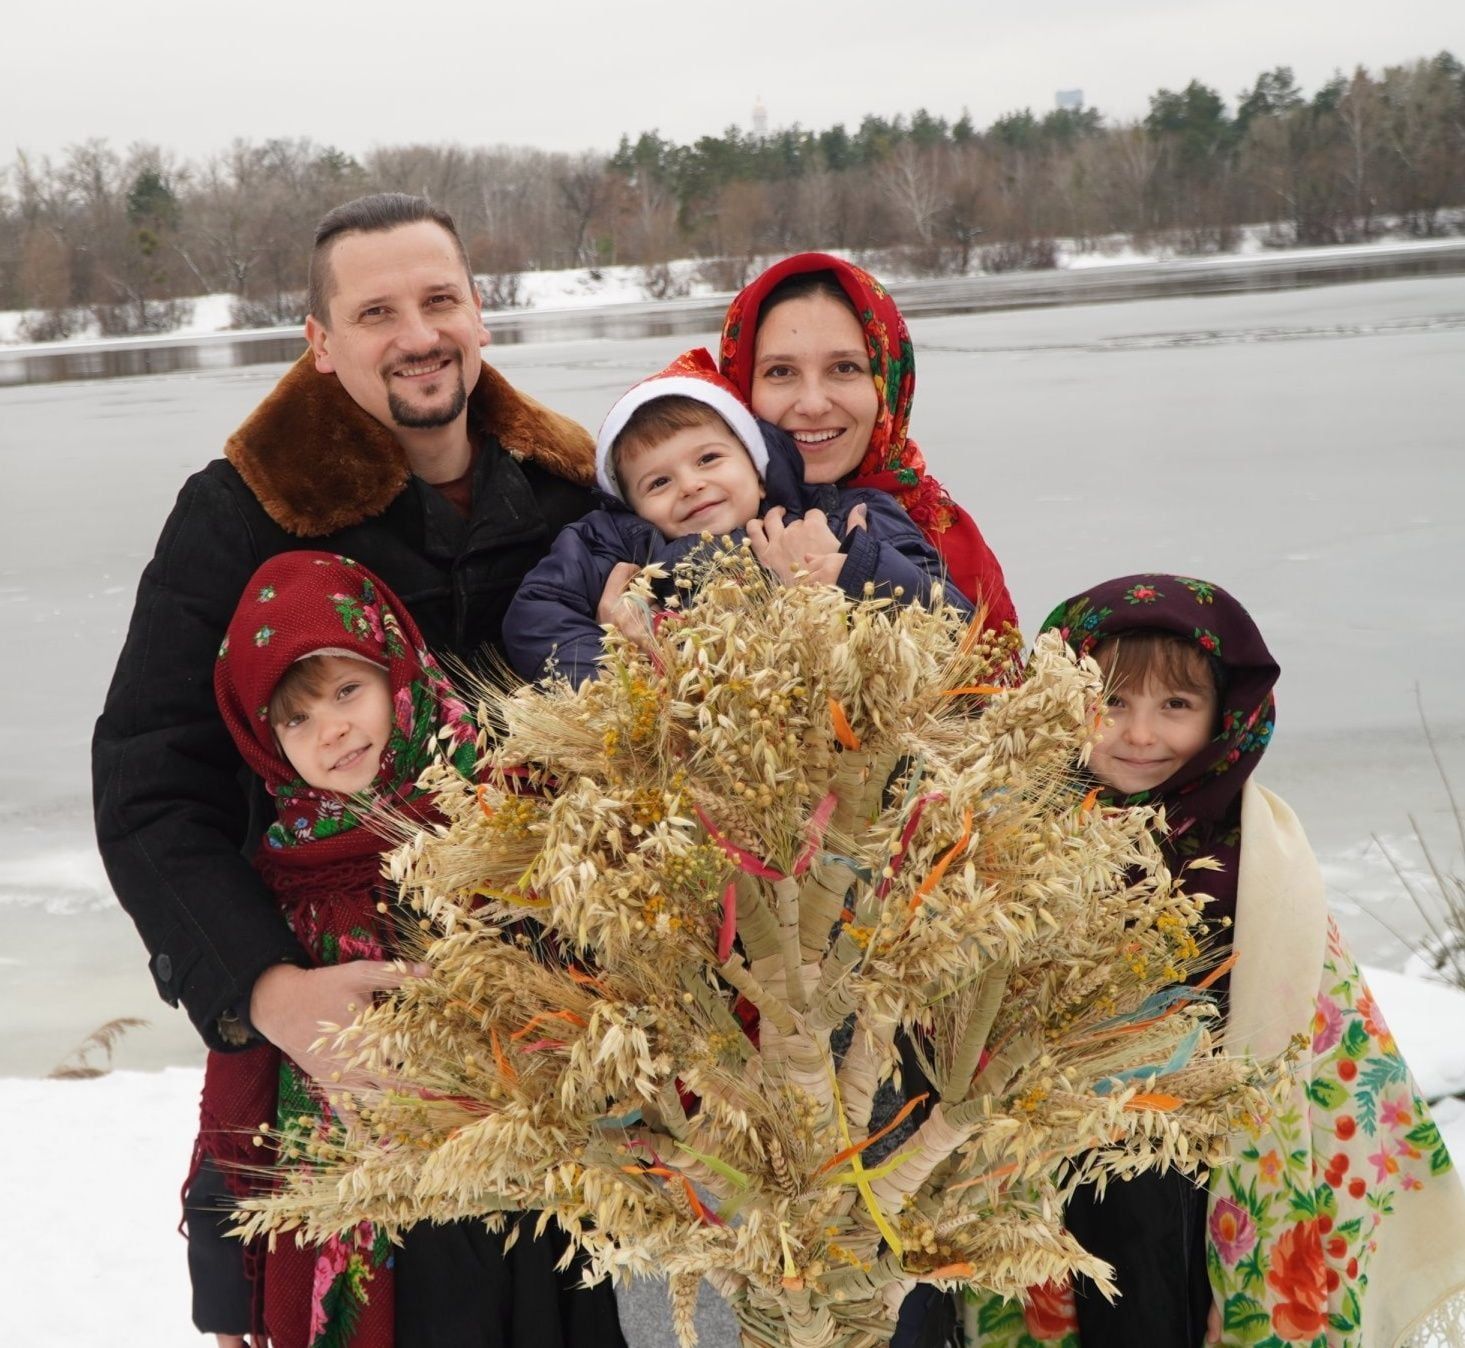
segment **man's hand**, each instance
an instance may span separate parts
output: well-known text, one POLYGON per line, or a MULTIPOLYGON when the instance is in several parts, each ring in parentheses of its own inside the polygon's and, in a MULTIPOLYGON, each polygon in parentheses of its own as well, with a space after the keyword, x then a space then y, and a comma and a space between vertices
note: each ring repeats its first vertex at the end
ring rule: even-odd
POLYGON ((598 603, 596 619, 602 626, 613 626, 634 642, 645 647, 652 636, 645 604, 626 592, 642 569, 632 563, 620 562, 613 567, 598 603))
MULTIPOLYGON (((836 584, 844 562, 839 540, 830 529, 826 515, 818 509, 811 510, 803 517, 785 525, 785 509, 780 506, 770 510, 764 518, 748 521, 747 532, 755 557, 785 583, 836 584)), ((862 504, 850 512, 847 532, 865 526, 867 512, 862 504)))
POLYGON ((329 1033, 325 1026, 346 1027, 370 1005, 374 993, 399 987, 410 977, 427 975, 428 965, 353 960, 347 963, 308 969, 286 964, 273 966, 258 977, 250 997, 249 1017, 256 1030, 288 1056, 325 1090, 371 1084, 363 1077, 347 1073, 343 1054, 333 1051, 333 1044, 322 1044, 318 1050, 311 1047, 329 1033))

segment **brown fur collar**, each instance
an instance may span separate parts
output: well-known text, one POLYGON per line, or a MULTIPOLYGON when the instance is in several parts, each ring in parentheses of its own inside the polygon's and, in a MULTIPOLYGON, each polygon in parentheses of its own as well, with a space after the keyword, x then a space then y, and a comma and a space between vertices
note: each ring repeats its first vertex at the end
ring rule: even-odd
MULTIPOLYGON (((226 443, 225 454, 268 513, 283 529, 303 537, 323 536, 381 513, 403 488, 411 475, 405 452, 390 431, 353 401, 334 375, 317 374, 308 350, 226 443)), ((517 459, 533 461, 551 473, 586 486, 594 481, 594 442, 584 428, 515 389, 486 362, 470 397, 470 415, 517 459)))

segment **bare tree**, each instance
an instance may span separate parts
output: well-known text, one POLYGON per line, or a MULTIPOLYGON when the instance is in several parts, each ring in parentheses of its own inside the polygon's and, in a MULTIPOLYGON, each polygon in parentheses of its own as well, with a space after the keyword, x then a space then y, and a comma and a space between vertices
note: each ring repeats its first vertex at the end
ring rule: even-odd
POLYGON ((589 238, 592 224, 604 211, 610 197, 610 188, 604 156, 588 153, 564 159, 556 165, 553 177, 562 209, 565 230, 574 267, 594 267, 600 255, 589 238))
POLYGON ((1343 172, 1350 192, 1354 228, 1360 238, 1369 238, 1374 234, 1375 190, 1379 136, 1380 103, 1376 86, 1362 67, 1358 67, 1340 96, 1337 111, 1346 139, 1349 151, 1343 172))
POLYGON ((71 335, 76 326, 72 305, 72 282, 69 248, 52 229, 36 225, 25 234, 18 276, 20 294, 24 305, 36 311, 21 324, 20 335, 28 341, 48 341, 61 339, 71 335))
POLYGON ((939 150, 921 150, 912 140, 903 140, 877 171, 877 181, 884 194, 892 201, 907 229, 906 237, 917 246, 913 259, 923 269, 935 271, 940 269, 940 248, 936 237, 938 216, 943 205, 939 150))

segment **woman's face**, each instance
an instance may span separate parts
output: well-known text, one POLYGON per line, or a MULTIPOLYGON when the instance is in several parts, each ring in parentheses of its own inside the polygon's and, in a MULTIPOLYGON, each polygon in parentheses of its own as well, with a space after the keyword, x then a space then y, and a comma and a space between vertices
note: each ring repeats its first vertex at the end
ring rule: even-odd
POLYGON ((755 414, 789 433, 803 456, 806 482, 835 483, 854 471, 867 450, 878 413, 878 401, 862 328, 853 313, 844 305, 826 295, 817 293, 785 301, 768 311, 757 333, 750 401, 755 414))

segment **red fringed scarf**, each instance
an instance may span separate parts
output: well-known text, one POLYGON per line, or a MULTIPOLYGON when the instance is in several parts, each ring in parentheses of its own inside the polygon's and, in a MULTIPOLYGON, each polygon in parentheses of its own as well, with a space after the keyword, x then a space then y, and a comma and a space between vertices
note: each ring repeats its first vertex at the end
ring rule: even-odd
POLYGON ((1000 565, 970 515, 950 498, 943 485, 928 473, 922 452, 908 434, 914 391, 914 353, 909 331, 897 305, 880 282, 856 265, 825 253, 803 253, 784 259, 760 275, 732 300, 725 320, 720 347, 720 370, 751 404, 757 332, 762 305, 772 289, 790 276, 829 271, 852 303, 862 325, 878 397, 878 415, 866 453, 853 475, 840 482, 845 487, 877 489, 895 497, 942 557, 953 583, 985 613, 985 626, 997 632, 1006 624, 1016 625, 1016 615, 1000 565))

